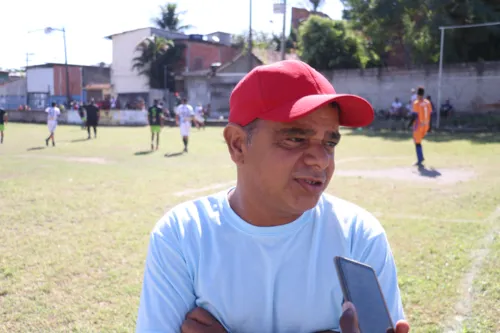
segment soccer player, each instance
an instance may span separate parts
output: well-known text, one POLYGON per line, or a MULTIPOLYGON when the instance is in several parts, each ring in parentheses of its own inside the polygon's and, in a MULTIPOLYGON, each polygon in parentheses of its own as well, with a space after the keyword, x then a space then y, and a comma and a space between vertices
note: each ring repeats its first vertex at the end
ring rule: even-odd
POLYGON ((84 103, 82 102, 83 103, 78 106, 78 112, 82 122, 81 127, 81 129, 85 129, 86 124, 86 120, 85 107, 84 103))
POLYGON ((182 138, 184 145, 184 152, 188 152, 188 140, 191 128, 191 124, 194 114, 193 108, 187 103, 187 99, 183 98, 181 104, 177 107, 176 112, 176 123, 180 128, 182 138))
POLYGON ((159 146, 161 128, 163 127, 163 111, 161 105, 160 107, 159 101, 155 99, 154 101, 154 105, 148 109, 148 122, 150 126, 151 132, 151 150, 154 150, 154 139, 156 134, 156 150, 158 150, 159 146))
POLYGON ((95 103, 94 99, 91 99, 90 103, 89 104, 85 106, 86 114, 87 127, 88 137, 87 139, 91 139, 91 134, 90 127, 94 128, 93 129, 95 139, 97 136, 97 128, 99 120, 100 113, 99 109, 95 103))
POLYGON ((429 130, 432 110, 432 105, 430 101, 424 98, 425 91, 423 87, 418 87, 417 92, 417 99, 413 103, 411 120, 409 126, 410 128, 413 124, 413 137, 416 148, 417 161, 415 165, 421 167, 423 166, 424 156, 423 157, 422 143, 421 145, 423 139, 426 135, 429 130))
POLYGON ((57 107, 55 102, 51 102, 51 107, 49 107, 44 111, 48 114, 47 117, 47 123, 50 135, 49 136, 45 141, 46 141, 46 146, 48 146, 50 138, 52 141, 52 146, 55 146, 55 140, 54 136, 57 125, 57 121, 58 117, 61 113, 59 108, 57 107))
POLYGON ((3 144, 4 137, 4 133, 5 123, 7 123, 8 119, 8 117, 7 113, 4 109, 0 108, 0 144, 3 144))

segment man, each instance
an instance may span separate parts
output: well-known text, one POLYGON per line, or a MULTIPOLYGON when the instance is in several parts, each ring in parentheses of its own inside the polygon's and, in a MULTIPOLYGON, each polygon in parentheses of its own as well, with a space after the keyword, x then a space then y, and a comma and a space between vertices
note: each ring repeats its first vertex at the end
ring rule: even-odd
POLYGON ((160 135, 161 129, 163 126, 163 110, 159 103, 157 99, 154 100, 154 105, 148 109, 148 122, 150 126, 151 132, 151 150, 154 150, 154 139, 156 134, 156 150, 158 150, 159 146, 160 135))
POLYGON ((4 137, 5 123, 9 122, 8 121, 8 115, 6 111, 4 109, 0 108, 0 144, 3 144, 4 137))
POLYGON ((180 130, 184 146, 184 152, 188 152, 188 141, 191 127, 191 123, 193 119, 194 113, 193 108, 187 103, 187 99, 183 97, 181 104, 177 106, 176 113, 176 125, 180 127, 180 130))
POLYGON ((52 146, 55 146, 55 131, 57 126, 58 118, 58 117, 61 113, 59 108, 57 107, 55 102, 51 102, 51 107, 49 107, 44 111, 48 114, 47 117, 47 123, 50 135, 49 136, 45 141, 46 141, 46 146, 48 146, 50 138, 52 141, 52 146))
POLYGON ((200 104, 199 102, 194 111, 194 121, 196 126, 198 130, 202 127, 205 129, 205 124, 204 112, 203 107, 201 103, 200 104))
POLYGON ((78 113, 80 117, 82 122, 81 127, 82 130, 85 129, 86 123, 85 107, 83 103, 78 106, 78 113))
POLYGON ((86 122, 88 137, 87 139, 90 140, 91 138, 91 133, 90 129, 92 126, 94 134, 94 138, 97 138, 97 128, 100 116, 100 111, 93 98, 90 102, 89 104, 85 106, 86 114, 86 122))
POLYGON ((410 99, 412 104, 414 103, 417 98, 417 94, 415 89, 413 87, 411 90, 411 99, 410 99))
POLYGON ((413 137, 416 149, 417 161, 415 165, 422 168, 424 159, 422 145, 422 140, 426 135, 429 130, 430 126, 430 122, 432 110, 432 106, 430 101, 424 98, 425 91, 423 87, 419 87, 417 90, 417 99, 413 103, 413 111, 411 116, 411 120, 408 127, 411 127, 413 124, 413 137))
POLYGON ((401 102, 400 102, 398 97, 397 96, 391 106, 391 115, 395 116, 399 116, 402 112, 401 113, 402 109, 403 106, 401 102))
POLYGON ((393 320, 397 321, 396 333, 407 333, 409 329, 403 314, 394 261, 384 230, 375 217, 357 206, 324 193, 334 172, 334 152, 340 138, 339 125, 358 127, 368 125, 373 119, 373 109, 367 101, 357 96, 338 94, 322 75, 306 64, 299 61, 288 60, 269 65, 256 67, 239 82, 231 94, 229 123, 224 130, 224 137, 232 160, 237 166, 237 186, 220 193, 179 205, 167 213, 158 223, 151 234, 137 323, 137 332, 260 332, 264 333, 337 331, 357 333, 355 308, 349 303, 344 303, 333 260, 335 256, 345 256, 368 264, 375 269, 393 320))

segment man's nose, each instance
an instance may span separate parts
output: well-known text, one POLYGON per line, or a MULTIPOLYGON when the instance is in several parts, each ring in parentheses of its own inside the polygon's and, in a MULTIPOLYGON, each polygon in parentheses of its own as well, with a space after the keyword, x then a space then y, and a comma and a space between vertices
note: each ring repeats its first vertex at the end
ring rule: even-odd
POLYGON ((322 142, 311 142, 308 148, 305 153, 304 157, 304 161, 306 165, 317 168, 317 169, 322 170, 326 169, 329 164, 331 159, 333 159, 333 153, 327 150, 322 142))

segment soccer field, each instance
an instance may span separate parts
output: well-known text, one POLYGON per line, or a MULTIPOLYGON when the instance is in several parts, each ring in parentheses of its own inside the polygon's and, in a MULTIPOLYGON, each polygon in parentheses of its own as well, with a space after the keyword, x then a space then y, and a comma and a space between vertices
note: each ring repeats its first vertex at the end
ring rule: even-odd
MULTIPOLYGON (((180 202, 234 186, 235 171, 222 138, 222 128, 192 129, 189 154, 180 153, 183 148, 178 128, 164 128, 159 151, 149 153, 150 135, 148 128, 100 127, 97 140, 86 140, 87 133, 76 126, 59 126, 56 133, 56 147, 45 147, 46 126, 8 123, 6 127, 4 144, 0 148, 0 332, 130 332, 134 330, 149 232, 167 209, 180 202)), ((419 171, 411 166, 415 161, 414 147, 409 134, 366 135, 366 131, 345 131, 336 152, 337 169, 328 192, 356 203, 376 215, 386 229, 396 259, 404 307, 413 332, 500 332, 500 167, 500 140, 492 136, 471 135, 453 136, 433 133, 423 143, 427 169, 419 171)))

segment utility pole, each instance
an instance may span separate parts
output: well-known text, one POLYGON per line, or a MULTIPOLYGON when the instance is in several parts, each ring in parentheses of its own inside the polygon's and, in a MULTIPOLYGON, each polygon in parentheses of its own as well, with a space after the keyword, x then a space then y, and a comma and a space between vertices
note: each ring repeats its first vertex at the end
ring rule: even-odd
POLYGON ((253 68, 253 48, 252 29, 252 0, 249 0, 249 7, 250 5, 249 12, 249 25, 248 44, 248 57, 249 61, 248 66, 249 66, 248 71, 250 72, 253 68))
POLYGON ((29 63, 29 57, 35 54, 27 52, 26 55, 26 59, 25 76, 25 81, 26 81, 25 85, 26 91, 25 101, 25 105, 27 105, 29 104, 28 89, 28 78, 27 74, 29 63))
POLYGON ((285 0, 283 0, 283 28, 281 42, 281 60, 285 60, 286 42, 286 19, 287 5, 287 1, 285 0))
POLYGON ((65 67, 66 81, 67 104, 67 105, 69 108, 72 97, 71 99, 70 85, 69 78, 69 70, 67 56, 66 37, 65 28, 63 27, 62 29, 64 44, 65 67))

